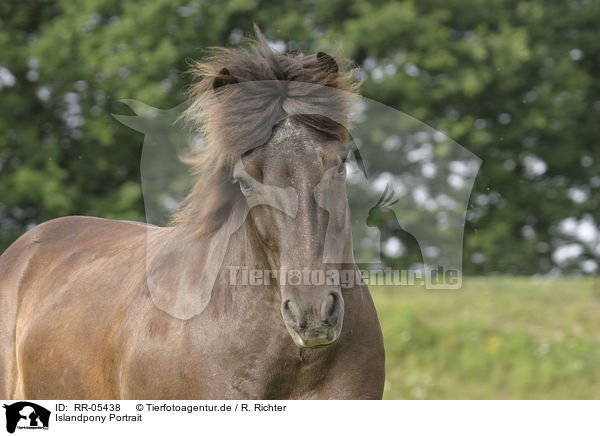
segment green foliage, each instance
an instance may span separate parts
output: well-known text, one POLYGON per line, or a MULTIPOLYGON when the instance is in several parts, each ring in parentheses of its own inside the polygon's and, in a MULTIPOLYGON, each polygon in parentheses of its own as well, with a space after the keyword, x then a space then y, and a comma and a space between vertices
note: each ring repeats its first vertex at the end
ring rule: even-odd
POLYGON ((383 331, 386 351, 386 380, 384 399, 598 399, 600 377, 597 333, 600 327, 596 313, 600 309, 599 288, 591 279, 562 279, 554 281, 539 279, 492 278, 466 278, 461 291, 430 291, 414 287, 393 288, 387 287, 371 287, 383 331))
POLYGON ((6 0, 0 4, 0 78, 13 77, 0 82, 0 251, 31 225, 65 214, 87 214, 128 219, 144 219, 139 170, 142 136, 117 122, 110 113, 132 113, 117 100, 127 98, 165 109, 181 103, 190 78, 184 74, 189 60, 200 57, 204 47, 237 44, 256 22, 271 40, 287 42, 287 49, 330 50, 341 42, 344 53, 362 67, 363 94, 411 115, 444 132, 484 160, 470 202, 465 238, 465 270, 469 273, 547 273, 557 266, 564 271, 580 271, 582 260, 598 259, 597 248, 559 230, 558 224, 568 217, 591 220, 598 226, 600 205, 600 126, 597 122, 600 108, 598 28, 600 3, 573 1, 451 0, 399 1, 333 0, 325 2, 306 1, 240 0, 221 2, 185 0, 118 1, 114 0, 40 0, 33 2, 6 0), (568 243, 581 244, 582 255, 559 265, 551 258, 555 248, 568 243), (536 171, 530 169, 537 158, 546 164, 536 171))

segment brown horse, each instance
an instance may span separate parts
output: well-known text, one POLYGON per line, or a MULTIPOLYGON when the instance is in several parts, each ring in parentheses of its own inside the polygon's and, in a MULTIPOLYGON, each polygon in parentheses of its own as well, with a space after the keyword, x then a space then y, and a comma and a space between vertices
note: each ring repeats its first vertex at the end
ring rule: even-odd
POLYGON ((0 258, 0 397, 19 399, 380 399, 383 391, 384 353, 380 327, 369 291, 363 283, 344 290, 336 281, 314 284, 285 282, 280 276, 257 284, 232 282, 232 273, 243 267, 261 270, 358 271, 355 263, 324 263, 323 248, 327 231, 344 231, 341 250, 351 250, 344 179, 347 131, 339 121, 347 119, 349 104, 339 95, 317 99, 280 83, 303 83, 344 91, 354 91, 340 61, 327 54, 286 56, 274 53, 260 34, 249 49, 221 50, 195 69, 202 79, 192 90, 193 104, 187 114, 201 123, 208 143, 193 164, 202 176, 175 217, 171 228, 85 217, 64 217, 41 224, 18 239, 0 258), (306 109, 323 103, 335 109, 338 122, 319 114, 306 109), (236 84, 264 83, 269 80, 276 88, 260 85, 241 93, 236 84), (322 199, 325 190, 337 189, 328 201, 322 199))

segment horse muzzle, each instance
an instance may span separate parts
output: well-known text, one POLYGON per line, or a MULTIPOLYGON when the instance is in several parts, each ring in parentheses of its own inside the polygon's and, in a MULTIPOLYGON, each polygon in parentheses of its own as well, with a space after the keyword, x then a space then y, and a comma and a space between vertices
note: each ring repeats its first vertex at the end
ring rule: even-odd
POLYGON ((284 322, 288 331, 296 345, 303 348, 318 348, 332 344, 339 338, 342 329, 344 310, 344 302, 341 293, 337 290, 330 290, 325 297, 318 299, 314 302, 304 302, 299 298, 288 298, 282 303, 281 310, 284 322))

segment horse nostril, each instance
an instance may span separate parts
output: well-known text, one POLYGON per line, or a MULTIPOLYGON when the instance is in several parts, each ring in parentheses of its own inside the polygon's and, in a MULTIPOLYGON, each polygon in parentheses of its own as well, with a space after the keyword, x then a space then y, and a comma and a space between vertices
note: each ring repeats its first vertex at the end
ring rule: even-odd
POLYGON ((299 308, 297 304, 291 300, 286 300, 282 305, 282 311, 284 316, 284 320, 288 321, 288 322, 297 327, 300 325, 301 314, 299 308))
POLYGON ((338 295, 334 293, 330 293, 323 302, 321 308, 321 317, 322 321, 328 322, 332 326, 336 324, 340 314, 341 305, 341 301, 338 295))

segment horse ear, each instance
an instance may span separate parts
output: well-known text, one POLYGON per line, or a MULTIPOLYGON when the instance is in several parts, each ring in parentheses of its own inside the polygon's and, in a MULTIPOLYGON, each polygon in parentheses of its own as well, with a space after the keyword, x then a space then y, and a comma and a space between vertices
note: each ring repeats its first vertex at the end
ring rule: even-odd
POLYGON ((324 52, 318 52, 316 56, 318 64, 322 70, 331 73, 339 73, 339 68, 337 62, 332 56, 324 52))
POLYGON ((215 78, 213 82, 213 89, 216 90, 221 87, 232 84, 237 83, 237 80, 231 75, 230 71, 226 68, 222 68, 218 74, 215 78))

